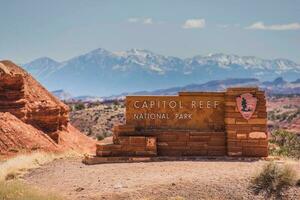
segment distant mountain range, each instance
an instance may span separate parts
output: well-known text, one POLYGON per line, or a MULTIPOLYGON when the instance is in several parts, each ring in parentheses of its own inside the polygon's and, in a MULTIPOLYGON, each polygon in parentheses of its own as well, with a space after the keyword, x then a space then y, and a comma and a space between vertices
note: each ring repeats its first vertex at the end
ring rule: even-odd
MULTIPOLYGON (((131 93, 123 93, 118 95, 106 96, 108 97, 87 96, 71 97, 68 99, 62 99, 65 100, 78 100, 86 102, 100 101, 104 101, 120 99, 124 99, 126 95, 177 95, 181 91, 225 91, 229 87, 248 86, 252 87, 254 86, 259 87, 264 90, 265 90, 267 94, 300 94, 300 79, 290 82, 284 80, 283 78, 279 77, 272 81, 268 81, 262 82, 257 79, 253 78, 230 79, 210 81, 203 84, 192 84, 181 87, 174 87, 170 88, 151 91, 143 91, 131 93)), ((65 97, 66 92, 61 89, 59 94, 57 91, 52 92, 59 98, 65 97)))
POLYGON ((63 62, 58 62, 48 57, 39 58, 22 66, 28 71, 44 85, 50 90, 55 90, 62 89, 76 96, 82 95, 107 96, 114 94, 120 94, 124 92, 147 91, 152 91, 161 88, 171 88, 184 85, 192 84, 199 85, 211 80, 222 80, 236 78, 243 79, 253 77, 263 81, 271 81, 279 76, 288 81, 293 81, 300 77, 300 65, 292 61, 285 59, 275 59, 271 60, 263 59, 251 56, 243 56, 219 54, 213 54, 205 56, 199 56, 183 59, 175 57, 159 55, 147 50, 132 49, 132 50, 117 52, 110 52, 101 48, 79 56, 75 57, 63 62))

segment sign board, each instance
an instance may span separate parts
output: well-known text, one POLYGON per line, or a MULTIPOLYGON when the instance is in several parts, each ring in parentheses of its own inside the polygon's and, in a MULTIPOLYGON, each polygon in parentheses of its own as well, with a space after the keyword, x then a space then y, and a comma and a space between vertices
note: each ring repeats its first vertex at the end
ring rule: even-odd
POLYGON ((126 96, 126 124, 134 125, 145 128, 164 128, 183 129, 219 130, 224 129, 224 93, 199 92, 195 93, 187 93, 183 92, 176 96, 126 96))

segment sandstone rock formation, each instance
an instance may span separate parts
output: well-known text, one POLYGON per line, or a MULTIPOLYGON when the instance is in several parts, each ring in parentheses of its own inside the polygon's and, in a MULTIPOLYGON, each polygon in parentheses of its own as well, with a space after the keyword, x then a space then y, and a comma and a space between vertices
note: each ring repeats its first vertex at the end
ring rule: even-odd
POLYGON ((46 134, 30 125, 23 122, 19 119, 10 113, 6 112, 7 113, 0 113, 0 152, 16 152, 24 150, 37 150, 41 149, 49 151, 56 151, 60 150, 59 144, 57 144, 46 134))
MULTIPOLYGON (((0 113, 8 112, 20 119, 18 122, 6 113, 4 118, 3 116, 2 123, 4 119, 10 122, 11 126, 14 124, 11 120, 20 124, 23 122, 22 126, 27 127, 27 125, 31 125, 28 131, 31 131, 41 135, 46 134, 52 139, 48 144, 55 142, 61 149, 72 149, 83 152, 87 152, 94 151, 95 145, 95 141, 85 136, 69 124, 69 112, 68 107, 53 96, 29 74, 24 70, 10 61, 0 61, 0 113)), ((17 138, 14 138, 15 133, 13 127, 10 131, 0 131, 1 134, 3 134, 12 141, 17 140, 17 138)), ((0 137, 0 146, 10 146, 8 139, 1 139, 6 137, 0 137)), ((26 148, 31 144, 22 145, 20 142, 19 146, 26 148)), ((20 133, 21 134, 26 131, 26 128, 20 133)), ((1 152, 5 150, 0 148, 1 152)))

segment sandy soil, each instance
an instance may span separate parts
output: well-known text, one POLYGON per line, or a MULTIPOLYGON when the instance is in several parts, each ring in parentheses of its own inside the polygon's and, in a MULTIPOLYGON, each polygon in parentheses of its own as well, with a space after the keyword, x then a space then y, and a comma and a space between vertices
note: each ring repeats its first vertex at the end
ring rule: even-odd
MULTIPOLYGON (((83 164, 77 159, 71 159, 67 160, 57 160, 47 165, 29 172, 24 178, 25 181, 40 188, 60 193, 68 199, 77 200, 120 199, 206 199, 263 199, 262 196, 254 196, 248 188, 251 177, 259 171, 266 161, 245 162, 221 161, 185 161, 163 162, 141 163, 104 164, 88 166, 83 164)), ((289 191, 289 199, 300 199, 300 188, 294 188, 289 191)), ((297 163, 293 166, 300 172, 300 164, 297 163)))

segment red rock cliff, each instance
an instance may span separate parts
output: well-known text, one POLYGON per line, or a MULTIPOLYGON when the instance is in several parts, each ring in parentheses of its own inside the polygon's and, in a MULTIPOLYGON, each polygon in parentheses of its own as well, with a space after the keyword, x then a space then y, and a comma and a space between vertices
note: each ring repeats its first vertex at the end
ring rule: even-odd
POLYGON ((9 61, 0 61, 0 112, 8 112, 14 115, 22 121, 47 134, 58 144, 63 143, 64 146, 68 146, 73 149, 77 149, 84 150, 93 149, 95 145, 95 142, 81 133, 69 124, 69 112, 68 107, 51 94, 28 73, 20 67, 9 61))

